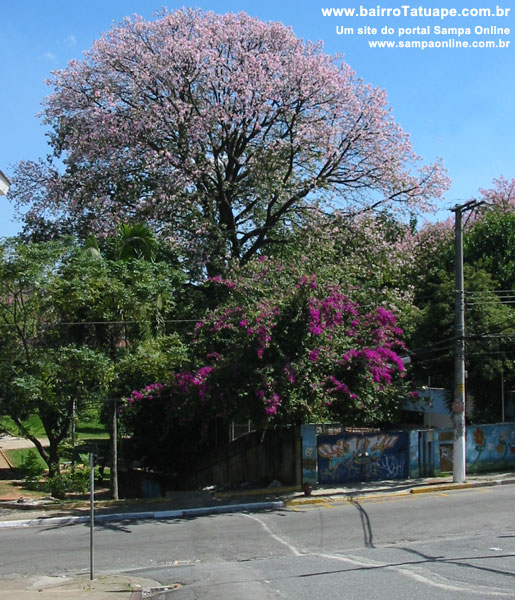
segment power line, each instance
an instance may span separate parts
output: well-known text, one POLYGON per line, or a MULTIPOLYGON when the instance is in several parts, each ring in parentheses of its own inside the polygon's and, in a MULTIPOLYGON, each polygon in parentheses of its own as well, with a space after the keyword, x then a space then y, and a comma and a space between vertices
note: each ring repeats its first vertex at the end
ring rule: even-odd
POLYGON ((508 289, 483 289, 473 290, 469 289, 465 290, 465 293, 493 293, 491 292, 498 293, 511 293, 515 292, 515 288, 512 288, 508 289))
MULTIPOLYGON (((165 324, 188 323, 196 323, 203 320, 201 318, 199 319, 169 319, 163 320, 159 319, 137 320, 124 320, 102 321, 73 321, 69 322, 63 321, 57 321, 53 323, 49 323, 47 327, 48 328, 56 326, 68 326, 91 325, 115 325, 138 324, 152 323, 165 324)), ((14 327, 19 326, 15 323, 0 323, 0 326, 14 327)))

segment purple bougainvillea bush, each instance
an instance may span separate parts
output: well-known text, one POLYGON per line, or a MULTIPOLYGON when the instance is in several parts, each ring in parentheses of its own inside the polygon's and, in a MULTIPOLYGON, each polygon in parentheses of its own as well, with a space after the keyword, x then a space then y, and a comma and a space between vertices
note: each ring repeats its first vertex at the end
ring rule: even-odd
POLYGON ((170 373, 169 379, 133 392, 126 405, 136 407, 156 399, 162 401, 178 426, 197 421, 205 428, 216 420, 248 419, 264 425, 268 422, 289 423, 334 419, 350 425, 380 424, 390 421, 400 400, 405 396, 404 367, 399 353, 403 351, 402 333, 392 312, 380 306, 361 306, 350 299, 338 285, 320 281, 312 274, 285 273, 280 262, 261 255, 233 279, 214 277, 206 284, 224 290, 227 300, 196 324, 192 342, 194 360, 191 370, 170 373))

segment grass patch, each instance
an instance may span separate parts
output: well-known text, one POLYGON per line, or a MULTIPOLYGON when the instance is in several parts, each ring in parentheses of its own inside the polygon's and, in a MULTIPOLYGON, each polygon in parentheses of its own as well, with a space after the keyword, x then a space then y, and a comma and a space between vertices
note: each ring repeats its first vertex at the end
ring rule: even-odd
POLYGON ((97 422, 93 422, 89 421, 87 422, 81 422, 77 423, 75 430, 76 430, 76 435, 78 439, 109 439, 109 433, 103 424, 97 422))
MULTIPOLYGON (((33 414, 29 419, 23 421, 23 424, 28 430, 31 434, 37 437, 42 437, 46 435, 42 424, 38 416, 33 414)), ((10 434, 17 436, 21 434, 17 426, 11 418, 7 416, 2 416, 0 419, 0 430, 6 431, 10 434)))
MULTIPOLYGON (((99 421, 97 416, 85 415, 83 419, 77 420, 75 428, 76 436, 77 440, 90 438, 103 439, 109 439, 109 433, 105 426, 99 421)), ((26 427, 30 434, 36 437, 46 437, 45 431, 40 419, 37 415, 33 415, 22 423, 26 427)), ((17 426, 11 418, 3 415, 0 419, 0 431, 5 431, 15 436, 22 436, 17 426)))
MULTIPOLYGON (((75 456, 77 463, 82 463, 87 464, 89 452, 94 449, 100 462, 109 462, 102 460, 108 456, 109 448, 107 443, 106 445, 107 438, 103 437, 91 437, 85 439, 83 444, 77 443, 75 450, 75 456)), ((37 456, 38 463, 47 468, 46 463, 40 455, 35 447, 30 448, 12 449, 4 450, 7 457, 15 469, 19 469, 26 461, 31 452, 37 456)), ((61 461, 64 465, 69 465, 72 458, 72 448, 70 444, 62 448, 61 461)))
POLYGON ((26 461, 31 452, 35 455, 37 460, 40 465, 46 469, 47 467, 45 462, 38 452, 35 448, 12 449, 8 450, 4 450, 4 452, 11 463, 16 470, 19 470, 26 461))
MULTIPOLYGON (((89 492, 90 479, 89 472, 89 458, 87 454, 79 454, 77 451, 75 467, 65 454, 61 458, 61 473, 50 479, 48 477, 47 465, 35 449, 26 449, 12 449, 4 452, 14 467, 13 476, 24 479, 23 483, 17 480, 10 482, 6 480, 4 485, 0 491, 0 498, 7 498, 18 497, 21 492, 30 492, 34 495, 45 495, 51 493, 61 499, 71 496, 83 495, 89 492)), ((95 470, 95 480, 99 486, 104 485, 104 481, 109 481, 110 470, 108 468, 102 469, 98 464, 95 470)))

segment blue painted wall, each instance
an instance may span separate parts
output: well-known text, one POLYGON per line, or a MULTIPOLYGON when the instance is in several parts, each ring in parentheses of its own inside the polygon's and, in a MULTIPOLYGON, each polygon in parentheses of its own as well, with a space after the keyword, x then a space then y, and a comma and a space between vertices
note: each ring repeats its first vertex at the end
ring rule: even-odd
MULTIPOLYGON (((336 435, 317 435, 317 425, 303 425, 301 429, 302 443, 302 480, 309 483, 332 484, 349 482, 411 478, 452 473, 453 445, 453 429, 417 431, 419 430, 360 434, 344 432, 336 435)), ((468 426, 466 432, 466 474, 507 470, 515 470, 515 422, 489 425, 468 426)))
POLYGON ((317 455, 316 450, 317 442, 316 425, 306 424, 308 425, 301 425, 302 449, 302 482, 307 483, 316 484, 318 481, 317 468, 317 455))
POLYGON ((317 435, 318 481, 322 484, 340 483, 363 481, 375 481, 407 478, 409 474, 409 434, 405 431, 368 433, 343 433, 336 435, 317 435))
MULTIPOLYGON (((466 472, 469 474, 507 470, 515 470, 515 423, 500 423, 502 424, 480 425, 468 426, 466 430, 466 472)), ((443 474, 452 470, 452 438, 453 430, 441 430, 437 432, 438 441, 435 445, 435 475, 443 474)))

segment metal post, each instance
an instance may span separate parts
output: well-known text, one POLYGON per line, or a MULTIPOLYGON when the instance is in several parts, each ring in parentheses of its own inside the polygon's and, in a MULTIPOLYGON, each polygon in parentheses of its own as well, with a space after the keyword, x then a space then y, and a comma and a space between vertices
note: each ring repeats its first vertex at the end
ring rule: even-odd
POLYGON ((112 436, 111 443, 111 490, 113 500, 118 500, 119 493, 118 488, 118 441, 117 412, 118 409, 116 400, 113 400, 112 422, 111 435, 112 436))
POLYGON ((89 457, 90 473, 90 580, 94 580, 94 454, 90 453, 89 457))
POLYGON ((73 397, 72 404, 72 416, 71 425, 72 447, 72 468, 75 468, 76 444, 76 401, 73 397))
POLYGON ((463 257, 463 239, 462 212, 466 205, 455 207, 455 332, 455 376, 454 401, 452 406, 454 425, 453 477, 453 482, 464 482, 466 477, 465 432, 465 334, 464 311, 464 280, 463 257))
POLYGON ((504 385, 504 372, 505 371, 501 370, 501 400, 502 418, 502 422, 505 422, 505 406, 504 385))

